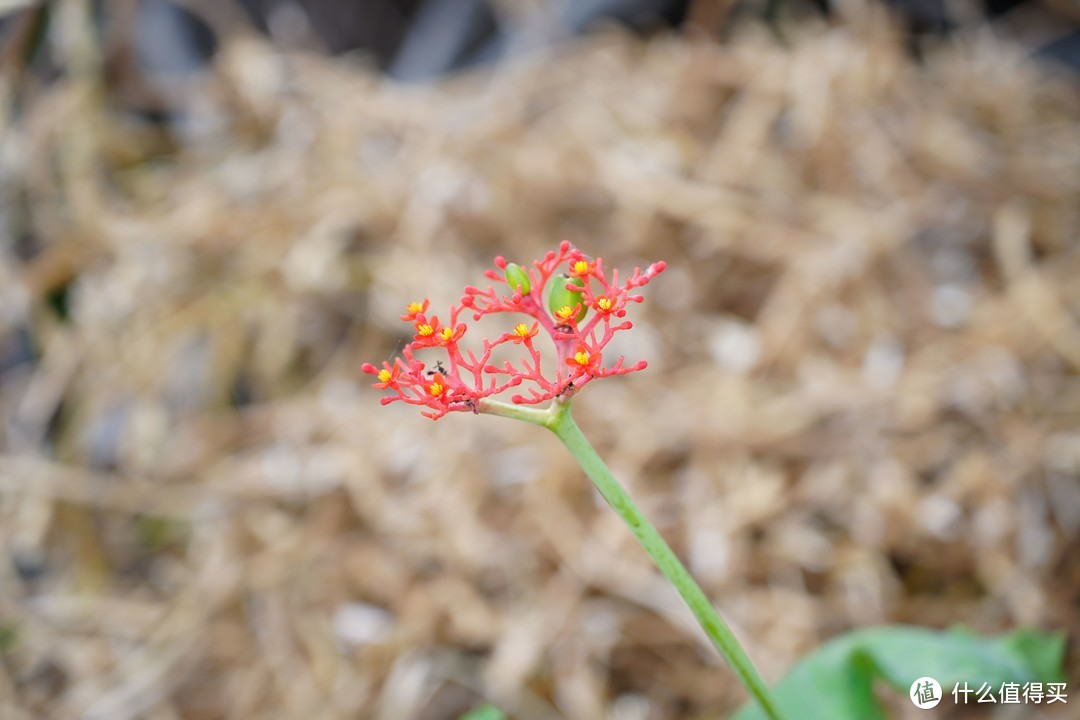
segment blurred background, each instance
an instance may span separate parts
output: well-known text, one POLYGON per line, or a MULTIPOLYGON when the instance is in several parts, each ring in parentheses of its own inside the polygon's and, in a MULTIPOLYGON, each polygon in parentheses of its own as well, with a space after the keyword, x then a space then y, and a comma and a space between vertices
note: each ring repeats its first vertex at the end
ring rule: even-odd
MULTIPOLYGON (((407 406, 382 407, 358 365, 391 357, 411 335, 398 316, 415 299, 446 309, 498 254, 526 263, 565 238, 620 269, 664 258, 669 269, 647 288, 621 350, 650 369, 592 385, 575 400, 578 422, 724 612, 770 681, 820 642, 852 628, 896 622, 998 633, 1023 625, 1069 632, 1071 693, 1080 683, 1080 159, 1080 12, 1071 0, 708 0, 24 1, 0 1, 0 717, 111 720, 354 718, 442 720, 488 699, 518 718, 645 720, 724 717, 745 699, 674 594, 552 436, 506 419, 460 414, 432 423, 407 406)), ((1070 704, 965 717, 1076 717, 1070 704)), ((911 717, 904 697, 892 699, 898 717, 911 717)))

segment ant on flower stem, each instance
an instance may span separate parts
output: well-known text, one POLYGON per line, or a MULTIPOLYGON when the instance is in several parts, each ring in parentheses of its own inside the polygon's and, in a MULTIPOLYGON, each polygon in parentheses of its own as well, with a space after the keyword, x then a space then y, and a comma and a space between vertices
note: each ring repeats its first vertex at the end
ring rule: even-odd
POLYGON ((568 399, 575 393, 576 389, 572 380, 565 386, 554 396, 559 399, 568 399))

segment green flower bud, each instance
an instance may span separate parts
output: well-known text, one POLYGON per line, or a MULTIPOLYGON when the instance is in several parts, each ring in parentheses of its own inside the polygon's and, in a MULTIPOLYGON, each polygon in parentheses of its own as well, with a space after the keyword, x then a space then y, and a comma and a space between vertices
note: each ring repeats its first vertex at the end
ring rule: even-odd
POLYGON ((579 322, 587 315, 588 307, 584 302, 582 292, 586 286, 586 280, 580 277, 570 278, 566 273, 552 277, 548 301, 548 308, 558 323, 565 323, 569 321, 575 306, 581 306, 574 318, 575 322, 579 322), (579 287, 582 290, 572 290, 567 288, 567 284, 579 287))
POLYGON ((527 271, 520 265, 513 263, 508 263, 505 270, 506 279, 512 290, 519 291, 523 297, 531 292, 531 282, 527 271))

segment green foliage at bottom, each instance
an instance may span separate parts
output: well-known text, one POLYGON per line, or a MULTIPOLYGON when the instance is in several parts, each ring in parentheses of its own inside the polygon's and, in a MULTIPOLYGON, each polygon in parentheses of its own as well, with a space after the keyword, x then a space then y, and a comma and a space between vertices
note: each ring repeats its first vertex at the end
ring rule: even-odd
MULTIPOLYGON (((955 684, 966 682, 975 689, 988 682, 995 690, 1004 682, 1053 682, 1061 680, 1065 641, 1064 634, 1022 630, 1003 636, 991 638, 981 637, 963 630, 935 631, 919 627, 889 626, 855 631, 828 642, 795 665, 773 690, 785 717, 803 720, 885 720, 886 716, 874 695, 874 682, 879 679, 906 696, 914 681, 927 675, 940 682, 946 701, 955 684)), ((762 720, 766 718, 757 703, 747 703, 732 720, 762 720)))
POLYGON ((459 717, 459 720, 506 720, 506 714, 494 705, 489 704, 485 704, 467 712, 459 717))

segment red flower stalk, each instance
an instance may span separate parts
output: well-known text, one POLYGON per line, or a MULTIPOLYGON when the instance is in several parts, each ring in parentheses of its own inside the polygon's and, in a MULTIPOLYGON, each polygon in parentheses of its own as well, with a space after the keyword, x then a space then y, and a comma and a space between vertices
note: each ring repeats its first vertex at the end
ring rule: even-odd
POLYGON ((459 305, 451 306, 448 324, 442 326, 437 317, 426 318, 429 300, 410 304, 401 319, 415 326, 415 338, 392 363, 384 362, 380 369, 366 362, 361 368, 379 379, 372 387, 396 392, 382 399, 383 404, 399 401, 428 408, 422 414, 435 420, 453 411, 483 412, 485 399, 522 385, 529 393, 512 395, 512 403, 533 405, 557 398, 564 401, 594 379, 629 373, 646 368, 645 360, 626 367, 622 356, 608 366, 604 362, 604 349, 616 333, 633 327, 625 318, 628 304, 644 300, 634 292, 666 268, 661 260, 642 271, 638 268, 620 284, 617 269, 608 277, 600 257, 592 260, 564 240, 557 251, 549 252, 528 271, 497 256, 494 263, 503 273, 488 269, 485 276, 502 287, 467 287, 459 305), (474 321, 495 313, 516 313, 532 316, 534 323, 508 323, 508 330, 494 340, 483 338, 479 354, 458 345, 468 326, 459 317, 467 309, 472 311, 474 321), (541 354, 532 344, 541 327, 552 338, 558 355, 554 368, 542 368, 541 354), (489 363, 495 348, 508 343, 524 348, 525 356, 498 366, 489 363), (417 351, 441 349, 446 357, 437 359, 433 370, 414 356, 417 351))

